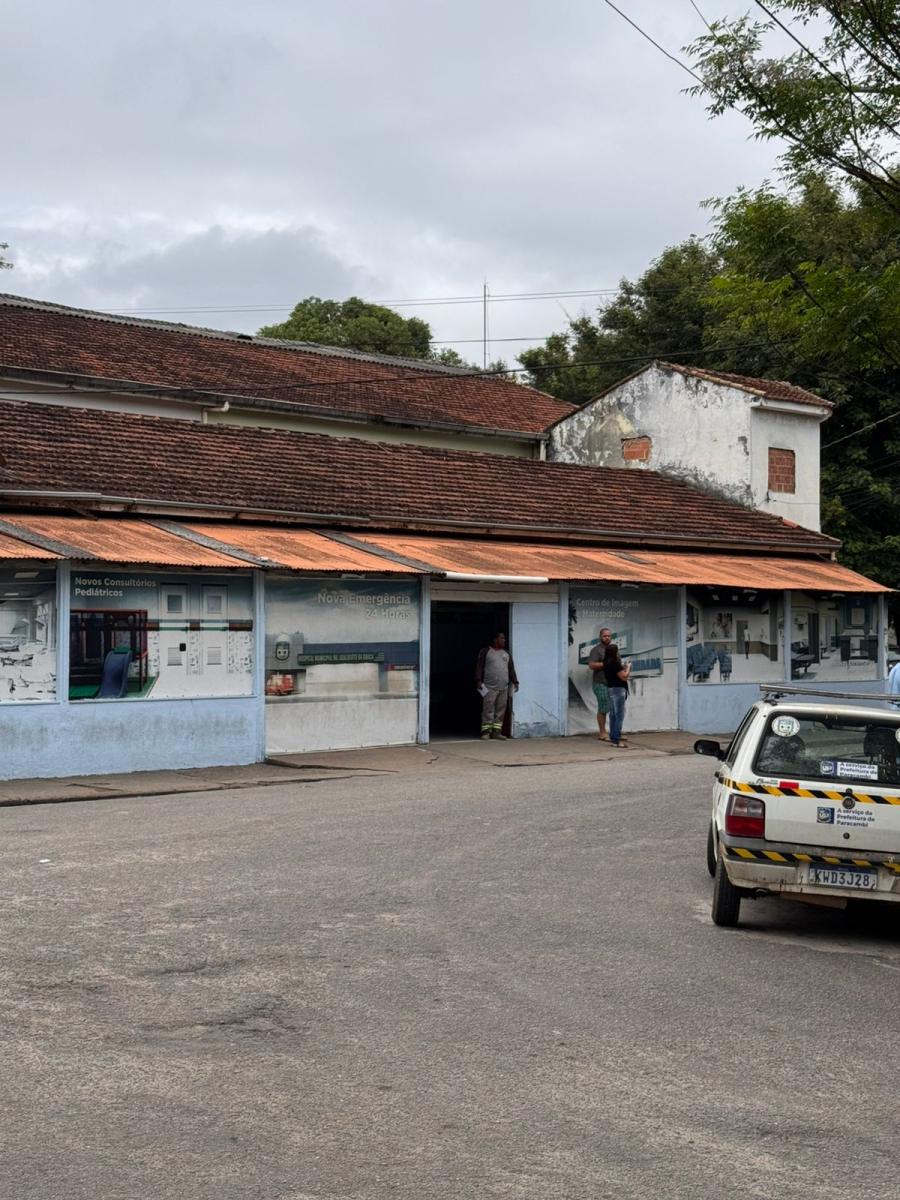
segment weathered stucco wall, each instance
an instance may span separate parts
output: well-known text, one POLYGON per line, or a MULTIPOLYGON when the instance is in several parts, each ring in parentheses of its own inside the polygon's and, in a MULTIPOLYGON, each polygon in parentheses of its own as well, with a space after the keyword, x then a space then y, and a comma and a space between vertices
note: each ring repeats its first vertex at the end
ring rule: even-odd
POLYGON ((140 701, 134 700, 4 706, 0 711, 0 779, 134 772, 138 771, 249 764, 261 758, 262 698, 252 697, 210 700, 140 701))
POLYGON ((760 407, 758 398, 729 386, 652 366, 558 424, 551 432, 548 458, 594 466, 657 470, 735 501, 778 514, 809 528, 819 528, 819 435, 821 414, 815 409, 790 413, 760 407), (796 458, 796 492, 792 495, 770 495, 768 491, 768 446, 793 450, 796 458), (652 443, 647 460, 625 458, 622 448, 626 439, 649 437, 652 443))
POLYGON ((752 503, 750 464, 750 411, 745 397, 728 388, 653 366, 554 427, 549 457, 588 465, 659 470, 746 504, 752 503), (624 459, 623 439, 650 436, 651 452, 647 462, 624 459))

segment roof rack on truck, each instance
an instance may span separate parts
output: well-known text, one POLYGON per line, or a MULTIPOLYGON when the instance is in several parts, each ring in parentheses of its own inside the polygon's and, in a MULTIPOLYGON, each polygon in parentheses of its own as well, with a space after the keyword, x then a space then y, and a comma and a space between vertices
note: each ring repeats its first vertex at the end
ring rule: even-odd
POLYGON ((796 687, 783 683, 761 683, 759 687, 764 699, 769 700, 777 700, 786 697, 801 697, 805 696, 826 698, 837 701, 846 700, 862 700, 872 702, 890 702, 896 705, 900 705, 900 695, 829 690, 804 687, 796 687))

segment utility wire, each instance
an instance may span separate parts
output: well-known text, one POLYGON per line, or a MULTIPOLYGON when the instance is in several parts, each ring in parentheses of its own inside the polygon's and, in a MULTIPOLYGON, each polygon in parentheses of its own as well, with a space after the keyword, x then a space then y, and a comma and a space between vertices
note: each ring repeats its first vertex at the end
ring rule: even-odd
POLYGON ((641 27, 629 17, 610 0, 603 0, 606 4, 642 36, 646 40, 667 58, 689 74, 706 90, 707 86, 703 79, 682 61, 668 51, 656 41, 641 27))
MULTIPOLYGON (((95 309, 91 311, 119 315, 146 313, 189 313, 194 312, 227 313, 258 312, 291 310, 297 305, 295 301, 290 303, 249 305, 191 306, 140 308, 95 309)), ((512 302, 564 298, 587 298, 604 295, 615 295, 620 290, 616 288, 601 288, 501 294, 489 296, 489 302, 512 302)), ((464 304, 483 304, 483 296, 460 295, 456 296, 414 298, 395 301, 365 301, 379 306, 392 308, 408 306, 438 306, 464 304)))
POLYGON ((822 450, 832 447, 881 425, 886 422, 900 417, 900 409, 898 411, 864 426, 854 431, 823 445, 822 450))

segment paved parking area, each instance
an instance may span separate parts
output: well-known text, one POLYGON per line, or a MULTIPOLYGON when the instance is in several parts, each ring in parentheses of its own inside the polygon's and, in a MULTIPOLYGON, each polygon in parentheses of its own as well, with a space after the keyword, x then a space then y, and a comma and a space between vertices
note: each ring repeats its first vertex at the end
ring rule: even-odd
POLYGON ((860 915, 766 902, 746 905, 746 924, 733 931, 712 927, 703 855, 711 763, 691 755, 618 758, 507 770, 463 769, 446 759, 418 772, 342 777, 179 795, 7 808, 0 812, 5 948, 0 964, 0 1056, 4 1077, 3 1193, 17 1200, 423 1200, 470 1197, 510 1200, 760 1197, 882 1198, 894 1192, 896 1074, 893 1056, 900 937, 894 912, 860 915))

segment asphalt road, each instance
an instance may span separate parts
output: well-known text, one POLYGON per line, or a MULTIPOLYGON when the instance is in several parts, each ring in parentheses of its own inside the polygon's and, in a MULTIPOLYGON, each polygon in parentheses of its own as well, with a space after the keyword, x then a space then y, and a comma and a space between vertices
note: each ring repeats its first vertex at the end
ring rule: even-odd
POLYGON ((644 759, 624 755, 612 763, 357 779, 179 796, 0 810, 4 905, 0 1022, 0 1194, 4 1200, 376 1200, 715 1197, 881 1198, 895 1193, 900 913, 840 913, 771 901, 745 905, 744 926, 724 931, 711 925, 704 845, 712 763, 693 757, 644 759))

